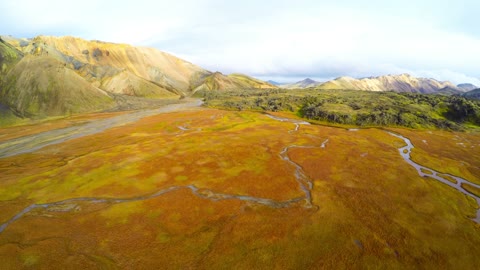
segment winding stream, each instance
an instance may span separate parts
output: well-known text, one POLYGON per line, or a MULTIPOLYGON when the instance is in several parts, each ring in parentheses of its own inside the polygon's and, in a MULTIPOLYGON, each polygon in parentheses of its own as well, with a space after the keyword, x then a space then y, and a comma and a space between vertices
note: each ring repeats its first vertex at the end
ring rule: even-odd
POLYGON ((304 172, 302 167, 298 164, 294 162, 289 158, 288 153, 289 149, 296 148, 316 148, 313 146, 303 146, 291 145, 293 146, 288 146, 283 149, 280 154, 280 157, 288 163, 295 168, 295 177, 301 189, 305 195, 304 199, 306 208, 313 208, 314 206, 312 202, 311 191, 313 189, 313 185, 312 181, 308 178, 304 172))
MULTIPOLYGON (((390 132, 387 132, 391 135, 403 140, 407 145, 398 149, 398 150, 403 159, 410 165, 415 168, 421 177, 429 177, 439 181, 474 199, 477 203, 478 207, 477 214, 473 221, 480 224, 480 198, 462 187, 462 184, 466 184, 480 189, 480 185, 471 182, 465 179, 449 174, 444 174, 414 162, 411 158, 411 152, 414 147, 409 139, 401 135, 390 132), (449 181, 446 177, 453 179, 456 183, 449 181)), ((310 179, 304 174, 302 167, 288 158, 288 150, 292 148, 316 148, 316 146, 300 146, 292 145, 284 148, 280 154, 283 159, 296 168, 295 176, 306 196, 307 206, 312 206, 311 191, 313 189, 313 185, 310 179)), ((295 124, 295 129, 288 132, 295 132, 299 130, 300 124, 309 125, 310 123, 303 121, 278 117, 267 114, 268 117, 283 122, 289 122, 295 124)), ((325 148, 329 140, 328 138, 321 144, 320 148, 325 148)), ((360 129, 349 129, 349 131, 357 131, 360 129)))
POLYGON ((480 185, 475 184, 467 180, 453 175, 440 173, 430 168, 426 167, 414 162, 411 158, 411 152, 414 147, 409 139, 401 135, 390 132, 387 132, 391 135, 401 139, 406 143, 406 146, 402 147, 398 149, 400 154, 407 163, 416 169, 419 175, 423 177, 427 177, 432 178, 441 182, 449 186, 454 188, 460 192, 466 195, 475 199, 479 207, 476 218, 472 219, 477 223, 480 223, 480 198, 464 189, 461 183, 470 185, 477 188, 480 188, 480 185), (446 176, 455 180, 457 183, 453 183, 446 178, 441 176, 446 176))
MULTIPOLYGON (((0 234, 10 225, 27 214, 34 211, 43 211, 52 213, 57 212, 67 212, 78 209, 80 207, 77 203, 104 204, 109 205, 132 202, 141 201, 155 198, 170 192, 182 189, 189 189, 195 195, 201 198, 214 201, 227 200, 239 200, 275 208, 286 208, 304 201, 303 207, 308 208, 313 208, 311 196, 311 191, 313 184, 305 174, 301 166, 290 159, 288 155, 288 150, 292 148, 313 148, 309 146, 298 146, 294 145, 283 148, 279 156, 290 165, 295 168, 295 177, 301 189, 305 194, 305 196, 295 198, 285 201, 278 201, 266 198, 262 198, 244 195, 219 193, 209 189, 200 189, 194 185, 180 186, 172 186, 161 190, 149 195, 127 198, 82 197, 69 199, 50 203, 40 204, 34 204, 30 205, 21 211, 4 223, 0 225, 0 234)), ((293 132, 298 131, 300 125, 308 125, 308 122, 291 120, 296 126, 293 132)), ((281 121, 288 121, 288 119, 282 118, 280 120, 270 115, 271 118, 281 121)), ((184 131, 190 130, 182 126, 178 128, 184 131)), ((77 133, 78 137, 91 134, 77 133)), ((95 134, 102 131, 95 130, 95 134)), ((60 143, 60 141, 52 141, 55 143, 60 143)), ((103 121, 94 121, 97 123, 103 121)), ((38 148, 29 151, 34 151, 38 148)))
POLYGON ((155 198, 171 192, 183 189, 189 189, 195 195, 201 198, 214 201, 229 200, 239 200, 267 206, 274 208, 285 208, 302 201, 303 197, 293 199, 285 201, 276 201, 271 199, 254 197, 250 196, 218 193, 208 189, 201 189, 193 185, 189 185, 185 186, 174 186, 166 188, 149 195, 127 198, 119 198, 83 197, 68 199, 56 202, 41 204, 33 204, 27 207, 6 222, 0 225, 0 234, 10 225, 27 214, 35 210, 41 210, 52 213, 55 212, 68 212, 79 208, 77 203, 81 202, 95 204, 103 204, 110 205, 147 200, 155 198))
MULTIPOLYGON (((163 189, 152 194, 128 198, 79 197, 45 204, 32 204, 21 211, 0 226, 0 234, 10 225, 32 211, 59 212, 66 212, 79 209, 78 203, 102 204, 109 205, 152 199, 177 190, 187 189, 200 198, 216 201, 225 200, 239 200, 275 208, 285 208, 305 201, 303 207, 308 208, 316 207, 312 202, 311 192, 313 188, 313 182, 309 179, 300 165, 291 160, 288 154, 289 150, 295 148, 325 148, 329 140, 328 138, 319 146, 297 145, 290 145, 283 148, 279 154, 280 158, 295 169, 295 178, 305 196, 283 201, 278 201, 270 199, 243 195, 219 193, 209 189, 200 189, 194 185, 180 186, 173 186, 163 189)), ((25 143, 25 137, 6 142, 11 144, 11 146, 0 144, 0 157, 10 156, 37 150, 45 146, 88 135, 98 133, 108 128, 136 121, 147 116, 178 109, 178 105, 185 107, 185 104, 176 104, 159 109, 129 114, 126 121, 122 116, 91 122, 81 126, 45 132, 40 134, 30 136, 35 138, 47 136, 43 143, 31 144, 25 143), (15 147, 20 147, 16 152, 15 147)), ((410 140, 398 134, 387 132, 391 135, 401 139, 405 142, 406 146, 399 148, 399 152, 406 162, 417 170, 420 176, 433 178, 456 189, 464 194, 474 198, 480 206, 480 198, 470 193, 462 187, 462 183, 480 188, 480 186, 470 182, 462 178, 446 174, 442 174, 432 169, 420 165, 412 161, 410 157, 411 151, 414 147, 410 140), (456 183, 451 182, 441 175, 455 179, 456 183)), ((288 133, 296 132, 300 129, 300 125, 310 125, 308 122, 274 116, 266 115, 275 120, 294 124, 295 128, 288 133)), ((187 103, 187 108, 201 105, 197 102, 187 103)), ((474 221, 480 224, 480 208, 474 221)), ((182 131, 187 128, 179 127, 182 131)))
MULTIPOLYGON (((284 147, 280 153, 280 157, 289 164, 295 168, 295 172, 294 175, 301 189, 305 195, 304 199, 305 203, 304 207, 308 208, 312 208, 316 207, 312 202, 311 191, 313 188, 313 183, 310 178, 307 177, 302 167, 298 164, 291 160, 288 155, 289 150, 293 148, 318 148, 318 146, 309 146, 292 145, 284 147)), ((272 119, 283 122, 287 122, 291 123, 295 125, 294 129, 287 132, 291 133, 299 131, 301 125, 310 125, 310 123, 305 121, 286 118, 274 116, 266 113, 266 116, 272 119)), ((321 148, 325 148, 325 145, 328 141, 328 139, 322 143, 321 148)))
POLYGON ((305 121, 292 119, 280 117, 268 114, 264 114, 268 117, 275 120, 282 122, 287 122, 292 123, 295 125, 295 129, 294 130, 290 130, 289 133, 296 132, 299 130, 301 124, 302 125, 310 125, 310 123, 305 121))

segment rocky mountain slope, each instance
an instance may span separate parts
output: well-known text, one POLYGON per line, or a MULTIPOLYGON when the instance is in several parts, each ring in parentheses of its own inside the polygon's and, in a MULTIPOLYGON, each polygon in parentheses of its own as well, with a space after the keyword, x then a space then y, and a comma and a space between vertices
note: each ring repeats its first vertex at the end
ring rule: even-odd
POLYGON ((457 90, 463 92, 462 89, 449 82, 443 82, 433 79, 421 78, 417 78, 407 74, 403 74, 399 75, 391 75, 376 77, 372 77, 360 79, 356 79, 349 77, 342 77, 329 81, 318 86, 319 89, 348 89, 357 90, 380 91, 413 92, 422 93, 434 93, 442 89, 446 89, 457 90))
POLYGON ((30 39, 20 39, 3 35, 0 40, 0 103, 9 108, 17 115, 24 117, 61 115, 105 110, 115 108, 119 96, 129 96, 145 98, 177 98, 190 95, 199 89, 218 90, 227 90, 237 88, 277 88, 270 84, 244 75, 234 74, 227 76, 220 73, 214 73, 169 54, 152 48, 136 47, 130 45, 109 43, 98 41, 88 41, 73 37, 62 37, 40 36, 30 39))
POLYGON ((224 90, 247 89, 255 88, 258 89, 270 89, 277 88, 277 86, 248 76, 243 74, 236 74, 224 75, 220 72, 216 72, 206 77, 205 77, 202 83, 194 89, 194 92, 202 90, 216 90, 220 89, 224 90))

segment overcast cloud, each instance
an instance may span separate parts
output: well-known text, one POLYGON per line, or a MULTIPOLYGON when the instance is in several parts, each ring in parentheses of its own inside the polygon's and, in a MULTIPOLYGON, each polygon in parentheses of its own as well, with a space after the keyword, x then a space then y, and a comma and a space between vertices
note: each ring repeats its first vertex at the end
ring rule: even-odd
POLYGON ((61 36, 68 35, 84 38, 154 47, 174 54, 210 70, 226 73, 240 72, 264 79, 273 79, 283 82, 300 80, 306 77, 322 80, 343 76, 362 77, 404 73, 460 83, 469 82, 480 86, 480 28, 475 18, 480 9, 480 1, 470 0, 448 1, 444 0, 364 1, 345 0, 329 1, 310 1, 306 0, 284 1, 240 1, 198 0, 154 1, 138 0, 125 3, 121 1, 65 1, 47 0, 41 1, 17 0, 0 2, 0 33, 20 37, 33 37, 40 34, 61 36))

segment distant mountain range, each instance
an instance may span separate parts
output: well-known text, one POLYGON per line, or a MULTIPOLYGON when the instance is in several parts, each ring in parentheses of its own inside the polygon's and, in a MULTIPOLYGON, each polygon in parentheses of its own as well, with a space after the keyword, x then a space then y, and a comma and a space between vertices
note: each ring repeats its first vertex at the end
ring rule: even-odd
POLYGON ((457 85, 457 87, 464 90, 465 91, 469 91, 477 89, 478 87, 472 84, 468 83, 463 83, 465 84, 461 84, 457 85))
POLYGON ((270 80, 266 81, 266 82, 273 85, 278 86, 283 85, 281 83, 271 80, 270 80))
POLYGON ((305 88, 309 88, 318 86, 322 84, 321 82, 316 81, 309 78, 307 78, 303 80, 295 83, 289 84, 280 85, 280 87, 288 89, 305 88))
POLYGON ((455 85, 450 82, 444 82, 433 79, 421 78, 417 78, 407 74, 402 74, 400 75, 390 75, 357 79, 349 77, 342 77, 322 83, 308 78, 298 82, 290 84, 281 85, 281 87, 289 89, 302 88, 329 89, 337 90, 342 89, 374 91, 386 91, 405 92, 426 93, 449 94, 460 94, 467 91, 478 88, 474 85, 470 84, 465 84, 455 85))
POLYGON ((407 74, 403 74, 399 75, 391 75, 359 79, 355 79, 350 77, 341 77, 323 84, 318 87, 320 89, 350 89, 357 90, 380 91, 410 92, 423 93, 435 93, 443 90, 458 91, 458 93, 465 92, 465 90, 449 82, 444 82, 433 79, 421 78, 417 78, 407 74))

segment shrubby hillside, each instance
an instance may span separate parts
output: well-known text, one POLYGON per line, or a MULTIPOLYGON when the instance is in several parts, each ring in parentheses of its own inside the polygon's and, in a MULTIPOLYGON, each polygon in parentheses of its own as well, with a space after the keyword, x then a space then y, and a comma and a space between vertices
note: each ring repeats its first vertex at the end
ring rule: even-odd
POLYGON ((206 106, 238 110, 279 111, 286 111, 293 112, 304 118, 338 124, 362 126, 400 126, 414 128, 435 128, 455 130, 460 130, 470 127, 480 126, 480 102, 459 96, 428 95, 415 93, 376 92, 344 90, 279 90, 263 91, 251 90, 239 92, 201 92, 196 95, 204 98, 206 106))

